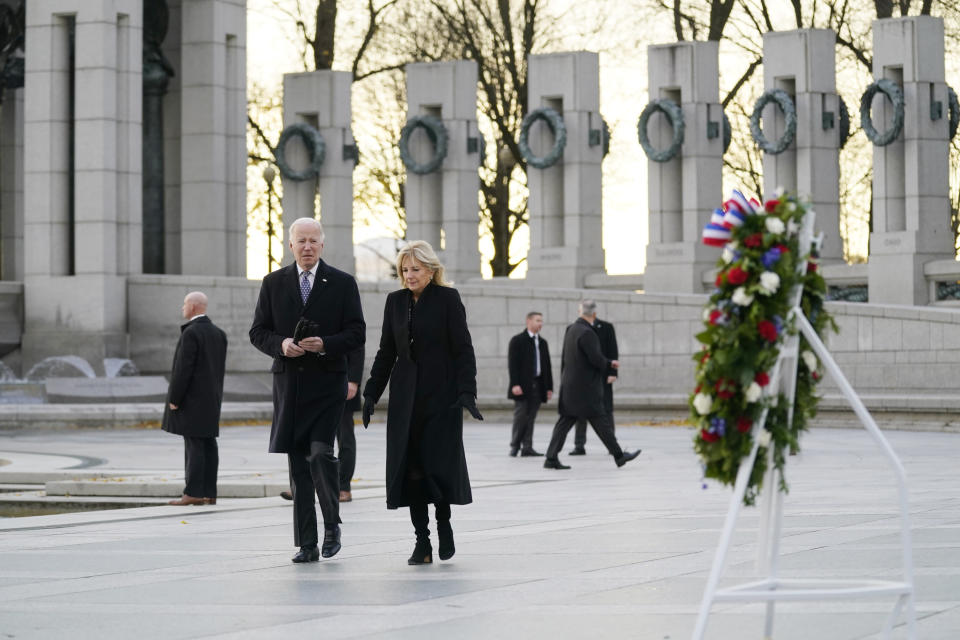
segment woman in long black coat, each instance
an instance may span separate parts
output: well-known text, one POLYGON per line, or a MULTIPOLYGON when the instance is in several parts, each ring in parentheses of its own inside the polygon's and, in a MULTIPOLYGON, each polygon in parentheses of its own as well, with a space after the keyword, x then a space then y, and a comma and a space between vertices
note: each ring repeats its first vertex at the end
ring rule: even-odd
POLYGON ((405 287, 388 295, 385 306, 381 340, 364 393, 363 420, 366 425, 389 380, 390 390, 387 418, 386 486, 388 508, 409 507, 417 542, 408 564, 432 563, 432 548, 429 537, 427 504, 435 504, 440 559, 447 560, 455 551, 450 516, 450 504, 470 504, 472 497, 463 445, 463 408, 467 409, 478 421, 483 419, 476 407, 476 362, 464 308, 458 292, 444 281, 443 268, 431 246, 423 241, 414 241, 401 248, 397 258, 397 272, 405 287))

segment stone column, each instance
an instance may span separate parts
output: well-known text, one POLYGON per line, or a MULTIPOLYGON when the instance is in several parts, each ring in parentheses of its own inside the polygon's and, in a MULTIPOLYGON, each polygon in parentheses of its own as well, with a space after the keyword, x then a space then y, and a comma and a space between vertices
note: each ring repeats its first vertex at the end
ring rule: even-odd
MULTIPOLYGON (((825 233, 820 258, 825 262, 840 263, 843 259, 843 245, 839 229, 839 190, 840 108, 835 83, 835 32, 827 28, 765 33, 764 38, 764 84, 766 90, 781 89, 790 95, 796 106, 798 124, 794 142, 780 155, 764 154, 764 198, 772 198, 778 186, 798 193, 801 197, 810 199, 816 214, 817 228, 825 233)), ((781 136, 785 127, 785 118, 777 106, 769 104, 764 113, 765 135, 771 142, 781 136)))
POLYGON ((0 105, 0 244, 0 277, 4 280, 22 280, 24 269, 24 161, 23 136, 24 116, 24 89, 1 88, 3 101, 0 105))
POLYGON ((142 0, 32 0, 27 4, 26 69, 24 108, 25 188, 25 273, 25 330, 22 346, 24 368, 47 356, 77 354, 96 364, 106 357, 127 355, 126 310, 126 275, 141 271, 141 130, 142 0))
MULTIPOLYGON (((442 120, 449 137, 447 154, 438 171, 423 176, 407 171, 405 199, 408 240, 427 240, 437 250, 449 279, 459 283, 480 276, 478 176, 480 135, 477 128, 477 65, 473 60, 454 61, 410 64, 406 65, 406 82, 408 115, 430 115, 442 120)), ((411 134, 410 150, 416 161, 426 161, 433 153, 435 148, 422 128, 411 134)))
MULTIPOLYGON (((528 65, 528 110, 549 107, 561 114, 567 129, 567 142, 562 158, 548 169, 528 168, 530 231, 527 280, 533 284, 560 287, 582 287, 587 274, 605 271, 605 256, 602 244, 602 201, 601 176, 602 146, 599 133, 594 136, 598 144, 590 145, 590 131, 603 131, 599 108, 599 55, 590 51, 529 56, 528 65)), ((539 121, 530 128, 529 143, 533 153, 544 154, 553 146, 553 138, 547 125, 539 121)))
POLYGON ((189 0, 180 4, 181 36, 180 76, 181 190, 180 248, 180 272, 184 274, 242 276, 246 273, 246 80, 245 76, 246 0, 189 0))
MULTIPOLYGON (((874 79, 887 78, 902 86, 905 115, 902 134, 891 144, 881 147, 874 146, 873 199, 873 230, 871 234, 868 270, 869 299, 870 303, 918 305, 932 302, 922 265, 933 260, 953 257, 953 236, 950 224, 950 207, 948 195, 948 106, 944 67, 944 26, 941 18, 923 16, 880 20, 873 22, 874 79)), ((889 100, 878 94, 873 103, 873 123, 878 132, 887 129, 893 117, 889 100)))
MULTIPOLYGON (((722 201, 723 114, 719 99, 718 74, 718 46, 716 42, 683 42, 648 47, 648 78, 650 99, 669 99, 681 106, 686 127, 684 141, 678 154, 666 162, 648 161, 649 242, 646 253, 647 264, 644 276, 644 289, 649 292, 698 293, 703 291, 703 273, 713 267, 716 261, 716 251, 702 244, 700 237, 713 209, 722 201)), ((648 136, 656 149, 667 149, 671 143, 673 132, 669 119, 661 113, 651 117, 648 123, 648 136)))
MULTIPOLYGON (((324 227, 325 243, 322 256, 325 262, 351 274, 355 272, 355 262, 353 249, 353 176, 355 147, 351 131, 351 91, 352 75, 348 72, 324 70, 304 73, 284 74, 283 123, 285 127, 295 123, 305 123, 319 130, 325 142, 325 156, 317 179, 298 182, 283 178, 283 196, 282 200, 284 235, 283 264, 289 264, 292 260, 286 232, 293 221, 301 217, 316 217, 318 193, 320 219, 324 227)), ((300 169, 308 165, 307 150, 298 137, 293 137, 286 147, 286 158, 294 168, 300 169)))

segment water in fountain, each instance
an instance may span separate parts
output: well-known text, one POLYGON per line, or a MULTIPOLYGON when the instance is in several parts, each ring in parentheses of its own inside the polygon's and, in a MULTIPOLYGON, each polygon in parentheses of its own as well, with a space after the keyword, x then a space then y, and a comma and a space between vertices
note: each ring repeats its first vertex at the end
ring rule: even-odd
POLYGON ((139 372, 135 364, 130 359, 124 358, 104 358, 103 362, 105 374, 107 378, 138 376, 139 372))
POLYGON ((1 361, 0 362, 0 382, 13 382, 17 380, 16 376, 11 368, 1 361))
POLYGON ((69 355, 67 356, 54 356, 46 358, 35 365, 29 370, 26 376, 26 380, 35 381, 40 381, 52 378, 77 377, 85 377, 92 378, 97 377, 91 365, 81 356, 69 355))

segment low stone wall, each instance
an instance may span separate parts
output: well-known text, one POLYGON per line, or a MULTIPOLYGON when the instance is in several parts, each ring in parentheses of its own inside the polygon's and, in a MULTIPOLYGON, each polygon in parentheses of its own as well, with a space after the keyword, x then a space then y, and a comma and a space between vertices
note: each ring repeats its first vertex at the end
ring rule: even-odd
MULTIPOLYGON (((699 348, 694 336, 699 331, 705 295, 659 295, 614 291, 533 288, 519 283, 460 285, 477 354, 479 395, 484 406, 507 406, 506 352, 510 338, 521 330, 527 311, 540 310, 545 316, 544 337, 550 344, 555 376, 559 377, 560 347, 565 326, 576 317, 578 301, 586 294, 599 302, 600 317, 615 323, 623 365, 616 389, 618 406, 638 408, 683 406, 691 385, 693 370, 691 354, 699 348)), ((960 378, 960 309, 885 306, 853 303, 829 303, 841 331, 827 342, 855 390, 878 398, 868 403, 873 409, 882 407, 930 410, 960 407, 951 395, 960 378)), ((210 295, 210 315, 229 335, 228 371, 268 377, 269 359, 250 346, 247 335, 260 283, 240 278, 212 278, 144 275, 130 278, 128 287, 131 357, 144 374, 162 374, 168 372, 179 330, 179 310, 185 293, 198 288, 210 295)), ((397 286, 392 282, 359 284, 368 326, 367 372, 378 345, 385 296, 397 286)), ((828 377, 823 391, 829 396, 836 394, 836 387, 828 377)))

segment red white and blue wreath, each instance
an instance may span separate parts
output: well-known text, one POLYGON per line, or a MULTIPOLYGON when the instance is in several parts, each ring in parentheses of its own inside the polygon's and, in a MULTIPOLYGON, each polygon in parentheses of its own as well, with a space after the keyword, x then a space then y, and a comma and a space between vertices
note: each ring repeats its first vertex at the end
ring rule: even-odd
POLYGON ((810 205, 787 193, 762 204, 734 190, 731 198, 715 211, 703 232, 703 243, 722 248, 714 289, 703 312, 704 330, 696 335, 703 348, 696 355, 696 386, 689 399, 691 420, 697 429, 693 447, 701 459, 704 476, 733 486, 743 459, 750 454, 755 436, 762 446, 751 472, 743 502, 753 504, 761 487, 771 446, 773 463, 780 472, 780 490, 787 491, 783 470, 786 453, 799 451, 799 436, 815 413, 819 398, 813 393, 822 373, 819 362, 801 336, 793 419, 788 418, 788 402, 783 393, 772 389, 771 378, 785 335, 796 333, 791 314, 791 290, 802 285, 801 308, 819 334, 837 327, 824 308, 826 285, 819 272, 815 247, 800 247, 799 230, 810 205), (753 425, 762 417, 764 409, 768 409, 764 424, 753 425))

